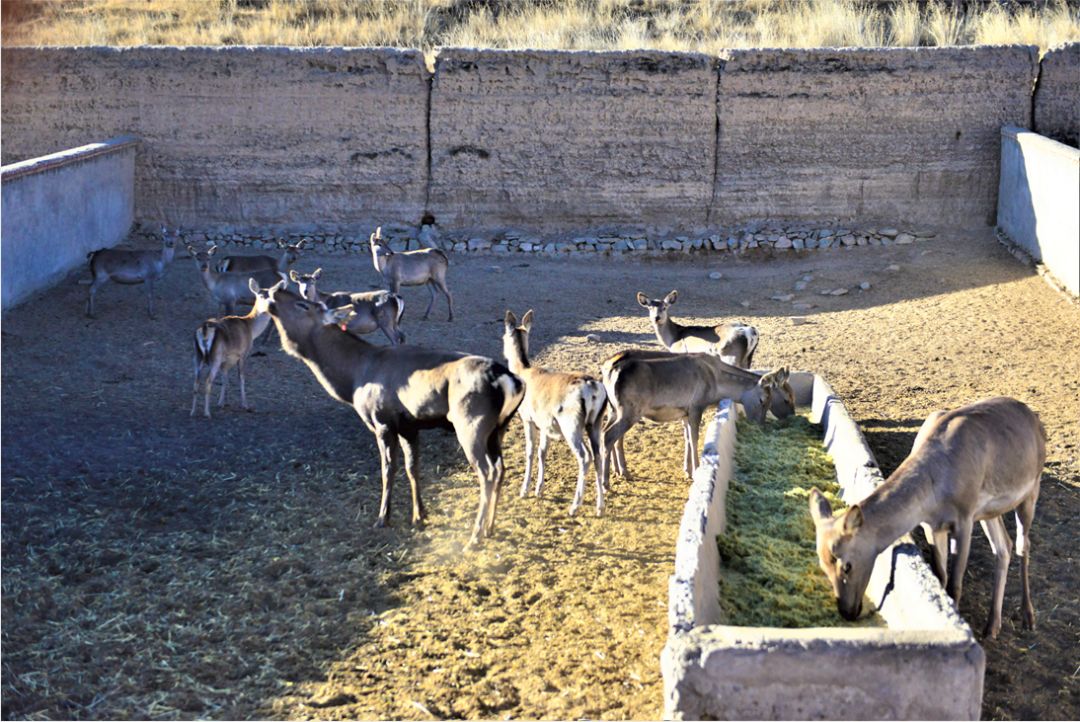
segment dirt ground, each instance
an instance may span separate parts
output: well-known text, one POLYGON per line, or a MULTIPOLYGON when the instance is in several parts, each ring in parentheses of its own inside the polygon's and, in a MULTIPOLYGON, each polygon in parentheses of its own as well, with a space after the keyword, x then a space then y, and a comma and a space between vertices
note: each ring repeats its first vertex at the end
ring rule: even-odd
MULTIPOLYGON (((422 530, 407 525, 408 485, 398 479, 391 529, 373 530, 380 487, 373 439, 349 408, 332 402, 301 363, 282 354, 275 339, 250 364, 248 389, 255 413, 240 412, 234 378, 229 407, 211 419, 189 418, 191 380, 190 333, 212 310, 190 260, 178 257, 162 285, 158 321, 147 319, 141 288, 109 286, 98 295, 98 321, 82 317, 86 287, 67 282, 2 317, 2 713, 4 718, 657 718, 663 713, 658 658, 666 635, 666 596, 677 524, 686 492, 677 427, 636 428, 626 439, 634 482, 615 480, 605 518, 566 516, 576 472, 565 443, 553 443, 545 497, 518 499, 523 450, 520 422, 514 421, 507 439, 508 488, 500 505, 496 537, 478 553, 463 553, 478 490, 451 435, 426 432, 421 459, 430 521, 422 530)), ((662 259, 557 259, 455 256, 449 275, 459 319, 447 324, 443 305, 423 323, 427 290, 407 289, 404 328, 411 342, 499 356, 502 313, 534 308, 533 357, 551 368, 592 369, 616 349, 655 343, 634 291, 658 296, 677 287, 676 319, 747 320, 762 332, 756 364, 821 372, 849 404, 886 473, 900 463, 928 412, 1000 393, 1023 399, 1039 412, 1049 432, 1049 455, 1033 533, 1032 580, 1039 627, 1034 633, 1020 629, 1017 563, 1010 569, 1004 627, 998 641, 988 641, 984 717, 998 719, 1080 718, 1080 656, 1075 527, 1080 489, 1080 310, 1007 254, 987 232, 947 233, 914 245, 737 257, 728 254, 662 259), (789 293, 813 305, 801 326, 790 322, 791 303, 769 297, 789 293), (791 289, 805 274, 813 277, 803 293, 791 289), (819 295, 838 286, 852 289, 844 296, 819 295)), ((974 545, 960 611, 978 631, 987 615, 991 554, 981 534, 974 545)), ((334 288, 365 290, 377 280, 366 258, 308 255, 297 268, 322 268, 334 288)))

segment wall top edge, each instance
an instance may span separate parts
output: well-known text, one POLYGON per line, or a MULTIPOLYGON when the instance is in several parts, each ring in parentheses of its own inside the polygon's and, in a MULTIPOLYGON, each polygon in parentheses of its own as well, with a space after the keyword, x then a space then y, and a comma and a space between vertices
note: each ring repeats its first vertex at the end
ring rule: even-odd
POLYGON ((144 52, 165 53, 248 54, 258 53, 287 55, 298 54, 318 54, 331 55, 363 53, 398 55, 423 60, 423 51, 415 48, 403 48, 384 46, 291 46, 269 45, 143 45, 127 46, 81 45, 68 46, 60 45, 41 45, 39 46, 11 46, 2 48, 4 53, 26 53, 45 52, 49 53, 74 52, 93 52, 103 54, 119 54, 144 52))
POLYGON ((134 148, 140 142, 139 138, 132 136, 119 136, 108 140, 61 151, 44 156, 29 159, 0 167, 0 174, 5 182, 21 177, 56 169, 64 166, 89 160, 93 158, 134 148))
POLYGON ((1029 146, 1036 146, 1042 151, 1053 153, 1074 161, 1080 164, 1080 149, 1074 147, 1025 128, 1006 125, 1001 127, 1001 134, 1003 138, 1010 138, 1021 144, 1029 146))
POLYGON ((824 649, 842 651, 852 648, 863 650, 867 647, 879 646, 884 649, 937 647, 969 647, 977 642, 969 630, 957 628, 892 630, 879 628, 812 627, 795 628, 743 627, 724 625, 704 625, 679 635, 680 641, 687 644, 712 649, 724 649, 730 653, 758 654, 788 651, 800 655, 809 649, 818 652, 824 649))

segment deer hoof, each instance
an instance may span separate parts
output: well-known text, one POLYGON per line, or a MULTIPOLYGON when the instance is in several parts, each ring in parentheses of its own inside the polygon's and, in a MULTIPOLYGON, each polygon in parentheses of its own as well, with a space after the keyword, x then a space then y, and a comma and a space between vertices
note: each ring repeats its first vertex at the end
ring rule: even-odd
POLYGON ((384 528, 388 527, 387 520, 383 517, 379 517, 374 524, 373 527, 377 529, 384 528))
POLYGON ((1000 620, 995 621, 990 619, 987 623, 983 631, 984 638, 991 639, 995 639, 997 638, 1001 628, 1001 624, 1000 620))

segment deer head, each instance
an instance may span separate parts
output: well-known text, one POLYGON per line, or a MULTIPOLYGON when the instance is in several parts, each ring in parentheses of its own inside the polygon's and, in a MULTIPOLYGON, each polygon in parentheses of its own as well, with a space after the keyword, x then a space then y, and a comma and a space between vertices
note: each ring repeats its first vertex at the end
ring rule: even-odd
POLYGON ((810 491, 809 508, 816 530, 816 543, 820 566, 829 580, 837 599, 838 611, 844 619, 851 621, 857 619, 862 610, 862 602, 878 551, 871 536, 866 530, 861 507, 856 504, 834 518, 830 503, 816 487, 810 491))
POLYGON ((677 290, 673 290, 662 299, 650 299, 643 293, 637 292, 637 302, 649 312, 650 320, 658 324, 663 324, 667 322, 668 318, 668 309, 676 302, 678 295, 677 290))

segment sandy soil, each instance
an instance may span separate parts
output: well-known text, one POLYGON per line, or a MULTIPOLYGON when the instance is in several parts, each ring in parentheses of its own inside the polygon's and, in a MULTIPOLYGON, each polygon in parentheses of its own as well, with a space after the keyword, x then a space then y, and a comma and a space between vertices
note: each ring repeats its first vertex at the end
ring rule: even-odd
MULTIPOLYGON (((407 484, 398 481, 392 529, 372 530, 379 494, 373 439, 348 408, 331 402, 304 366, 271 344, 251 362, 248 387, 255 413, 239 411, 234 380, 230 406, 210 421, 190 418, 190 333, 212 310, 190 261, 178 258, 163 285, 160 320, 146 319, 141 288, 111 286, 99 293, 99 320, 82 317, 85 288, 72 279, 2 318, 3 716, 13 718, 657 718, 662 712, 658 658, 666 632, 666 586, 685 489, 678 429, 657 427, 632 431, 626 446, 635 481, 615 481, 605 518, 566 516, 576 472, 564 443, 553 444, 545 497, 518 499, 523 447, 519 422, 512 424, 507 445, 508 483, 494 540, 475 554, 462 554, 478 492, 453 438, 438 431, 424 435, 422 464, 430 522, 420 531, 407 525, 407 484)), ((503 311, 534 308, 533 357, 550 367, 595 370, 603 358, 621 348, 655 343, 633 293, 680 290, 676 319, 744 319, 758 326, 762 339, 755 365, 819 371, 843 395, 887 473, 901 461, 928 412, 997 393, 1019 397, 1041 413, 1051 439, 1035 527, 1031 574, 1040 627, 1033 634, 1019 628, 1016 563, 1009 578, 1004 628, 998 641, 987 641, 985 718, 1079 718, 1075 521, 1080 485, 1080 310, 1007 255, 988 232, 946 235, 913 245, 766 256, 623 260, 455 257, 449 276, 460 319, 419 321, 427 291, 407 289, 405 327, 411 341, 498 356, 503 311), (791 302, 770 300, 809 273, 809 287, 792 300, 813 303, 804 325, 791 324, 791 302), (842 297, 819 295, 838 286, 852 290, 842 297)), ((982 538, 975 541, 960 612, 980 630, 987 614, 991 555, 982 538)), ((364 290, 377 280, 365 258, 310 255, 297 268, 323 267, 333 287, 364 290)))

